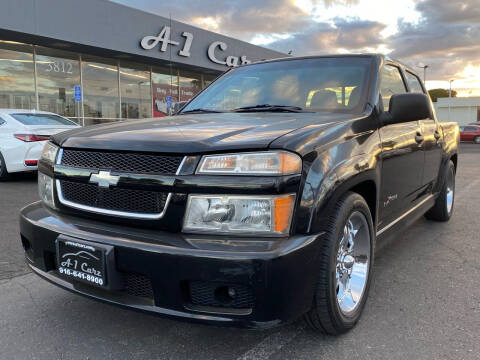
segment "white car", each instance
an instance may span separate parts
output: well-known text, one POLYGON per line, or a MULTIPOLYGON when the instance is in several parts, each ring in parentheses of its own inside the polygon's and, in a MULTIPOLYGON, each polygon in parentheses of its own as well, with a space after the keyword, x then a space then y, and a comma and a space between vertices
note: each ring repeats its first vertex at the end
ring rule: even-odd
POLYGON ((51 135, 64 131, 79 127, 80 126, 68 119, 53 113, 32 110, 10 109, 0 109, 0 180, 6 179, 9 173, 37 170, 37 166, 43 147, 51 135))

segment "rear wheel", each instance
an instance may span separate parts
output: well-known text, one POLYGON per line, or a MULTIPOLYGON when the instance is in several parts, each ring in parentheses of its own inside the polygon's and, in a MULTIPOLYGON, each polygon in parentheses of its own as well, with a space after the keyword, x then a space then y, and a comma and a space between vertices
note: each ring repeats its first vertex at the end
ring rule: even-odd
POLYGON ((356 324, 360 317, 367 298, 371 277, 371 270, 373 262, 374 241, 375 237, 372 218, 369 208, 365 200, 358 194, 349 192, 339 201, 325 228, 326 236, 323 243, 319 260, 319 274, 316 291, 312 308, 305 316, 306 323, 313 329, 327 334, 336 335, 346 332, 356 324))
POLYGON ((445 222, 449 220, 453 213, 454 204, 455 196, 455 168, 454 163, 450 160, 447 167, 441 191, 436 201, 434 206, 425 214, 425 217, 430 220, 445 222))
POLYGON ((7 170, 5 161, 1 153, 0 154, 0 181, 6 180, 8 178, 8 174, 9 175, 7 170))
POLYGON ((480 144, 480 136, 478 136, 474 138, 474 142, 477 144, 480 144))

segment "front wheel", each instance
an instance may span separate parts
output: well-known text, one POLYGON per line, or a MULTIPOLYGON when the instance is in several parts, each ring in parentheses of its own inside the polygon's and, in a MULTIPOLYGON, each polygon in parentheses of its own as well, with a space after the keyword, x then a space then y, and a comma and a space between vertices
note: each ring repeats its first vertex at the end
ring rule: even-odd
POLYGON ((477 144, 480 144, 480 136, 478 136, 474 138, 474 142, 477 144))
POLYGON ((443 183, 442 188, 436 200, 435 204, 425 215, 426 219, 444 222, 449 221, 453 213, 454 204, 455 196, 455 168, 454 163, 450 160, 447 166, 443 183))
POLYGON ((356 324, 360 317, 366 301, 370 284, 373 261, 375 238, 372 217, 368 205, 362 196, 350 191, 341 198, 326 225, 325 229, 326 237, 323 241, 319 262, 319 273, 316 291, 312 308, 305 316, 306 323, 313 329, 327 334, 336 335, 346 332, 356 324))

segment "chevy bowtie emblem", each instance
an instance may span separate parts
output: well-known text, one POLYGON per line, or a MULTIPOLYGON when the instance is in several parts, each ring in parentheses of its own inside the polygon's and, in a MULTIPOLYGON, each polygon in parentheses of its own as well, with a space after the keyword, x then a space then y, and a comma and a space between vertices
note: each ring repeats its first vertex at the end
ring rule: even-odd
POLYGON ((120 178, 120 176, 111 175, 109 171, 101 171, 97 174, 91 174, 91 176, 89 182, 98 184, 99 187, 104 188, 108 188, 111 186, 115 186, 117 185, 120 178))

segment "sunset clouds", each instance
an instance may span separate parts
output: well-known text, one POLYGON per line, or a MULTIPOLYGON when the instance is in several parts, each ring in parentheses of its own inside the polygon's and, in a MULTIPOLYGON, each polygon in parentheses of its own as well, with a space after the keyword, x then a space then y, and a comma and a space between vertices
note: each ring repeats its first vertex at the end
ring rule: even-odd
POLYGON ((480 0, 395 0, 262 0, 250 1, 178 0, 168 3, 151 0, 114 0, 120 3, 165 16, 189 23, 207 29, 284 52, 292 50, 294 55, 358 52, 381 52, 408 63, 412 66, 429 65, 428 87, 445 86, 449 79, 456 79, 455 84, 460 95, 480 95, 480 0))

